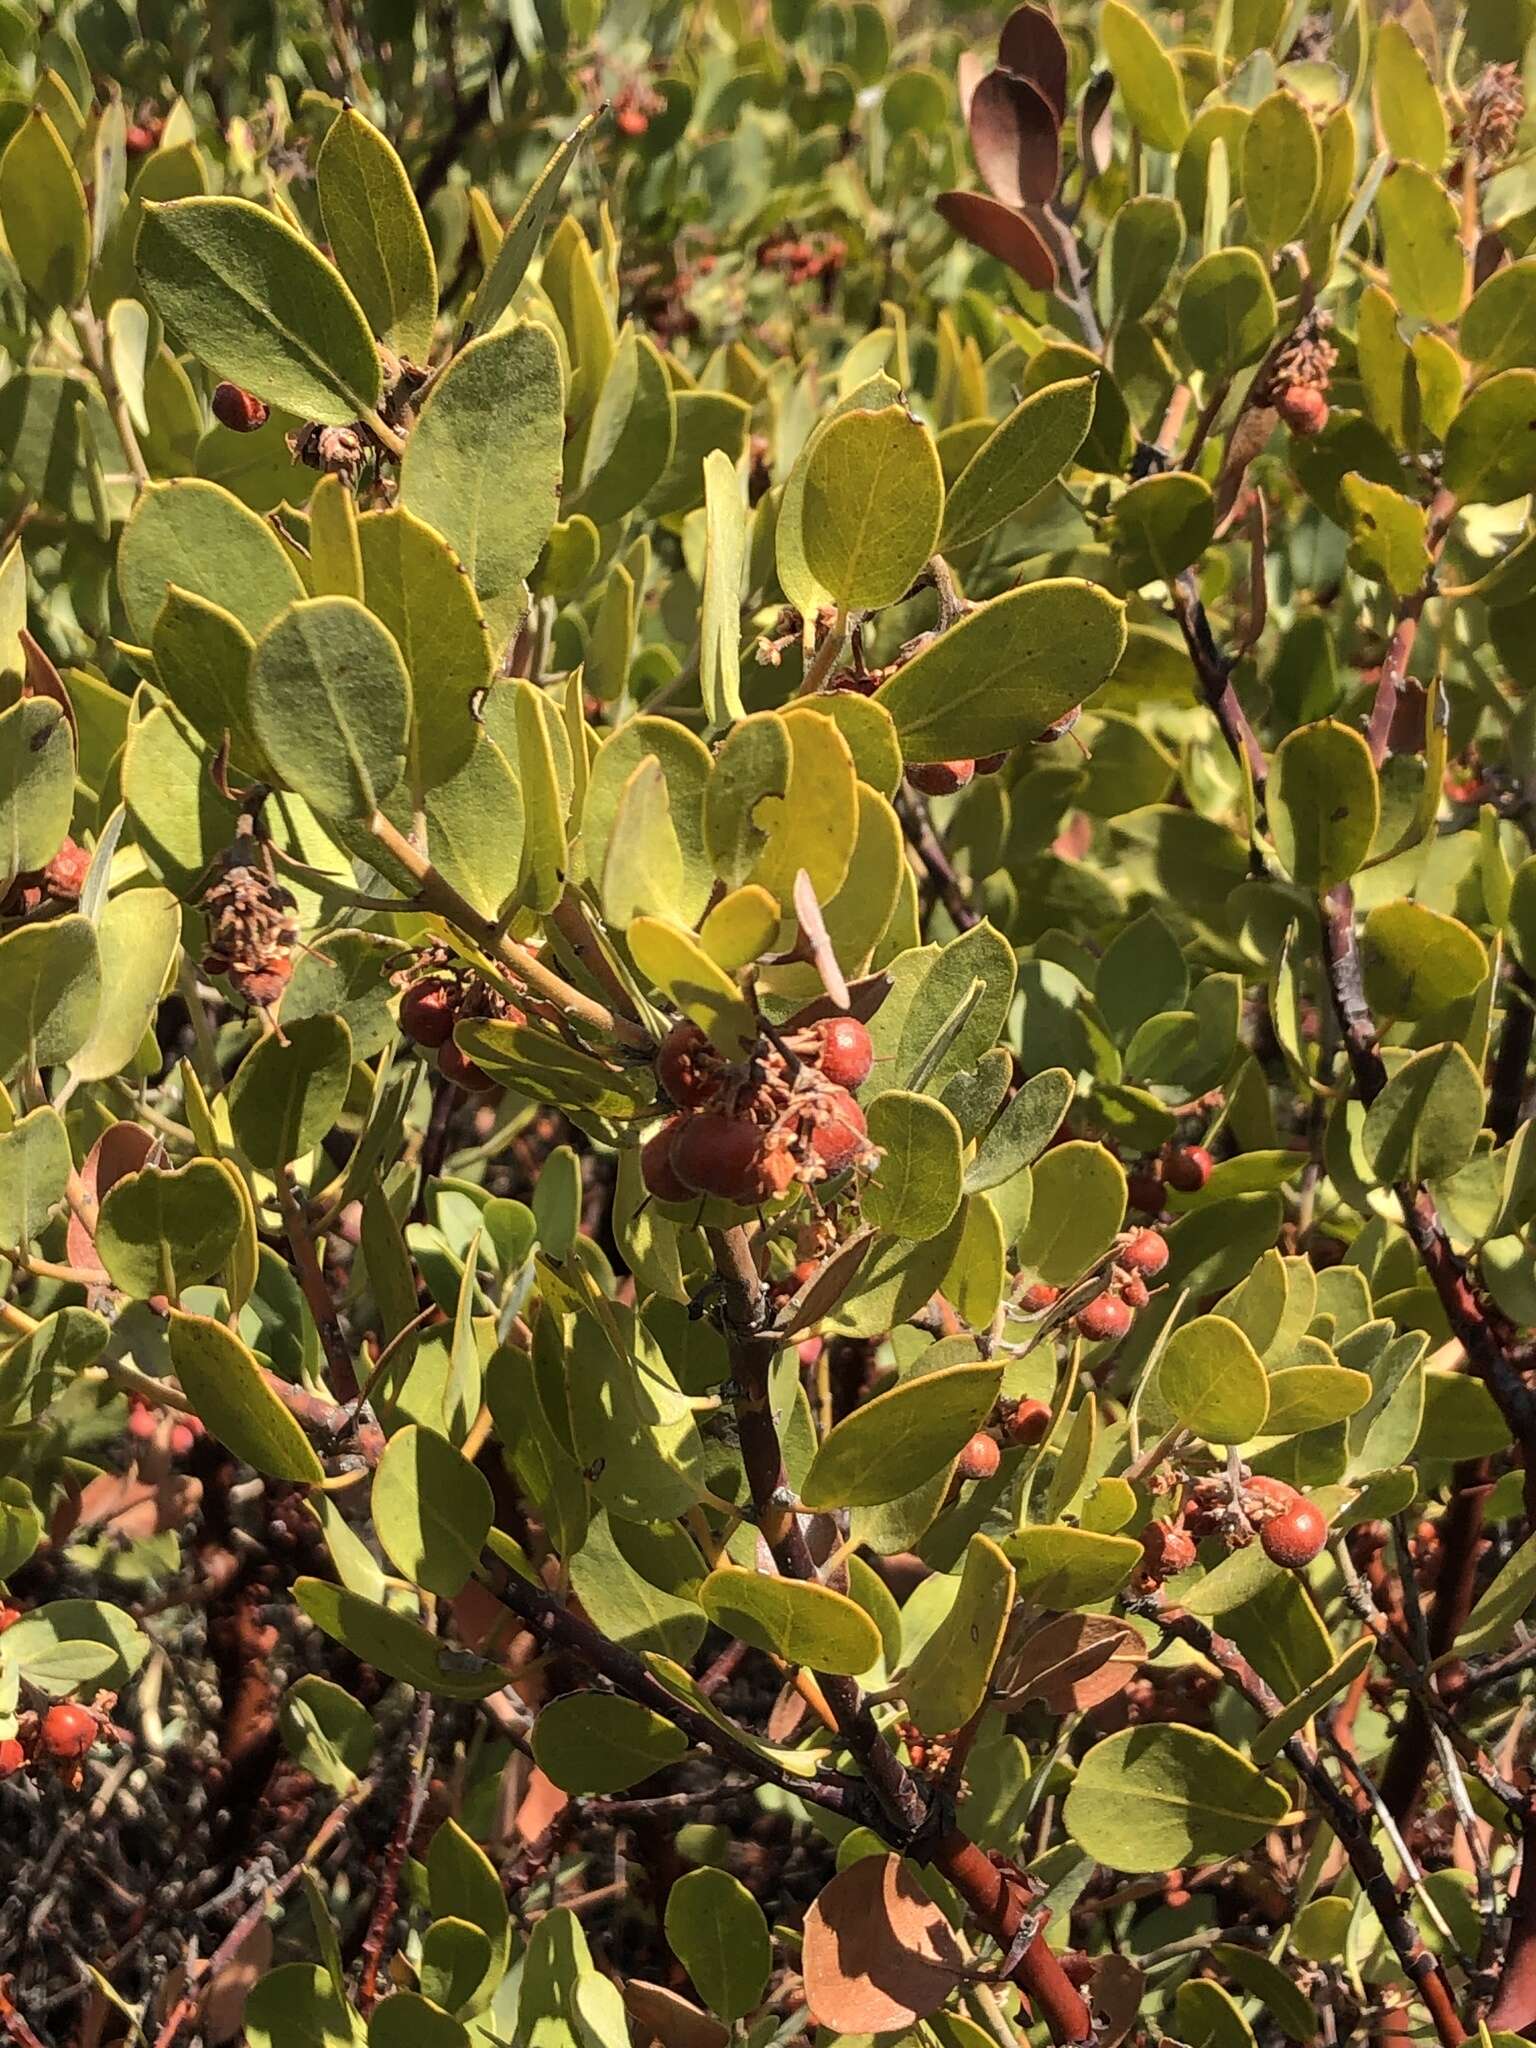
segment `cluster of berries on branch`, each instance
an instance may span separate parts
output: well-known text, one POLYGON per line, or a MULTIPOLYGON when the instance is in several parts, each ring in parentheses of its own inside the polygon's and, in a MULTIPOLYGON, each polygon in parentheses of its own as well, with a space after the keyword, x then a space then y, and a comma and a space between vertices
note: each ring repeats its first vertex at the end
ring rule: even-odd
POLYGON ((455 959, 445 948, 433 946, 418 956, 395 980, 404 987, 399 1012, 400 1028, 413 1043, 433 1055, 440 1076, 470 1095, 488 1092, 498 1084, 461 1049, 453 1034, 459 1021, 493 1019, 519 1025, 527 1020, 524 1012, 502 993, 455 959))
POLYGON ((731 1061, 688 1019, 676 1023, 663 1041, 656 1057, 657 1083, 676 1111, 642 1146, 639 1167, 648 1193, 661 1202, 679 1204, 704 1196, 751 1208, 785 1194, 794 1184, 813 1185, 868 1162, 872 1150, 856 1092, 873 1068, 873 1047, 866 1027, 852 1016, 834 1015, 789 1030, 759 1044, 745 1060, 731 1061))
POLYGON ((85 1757, 110 1728, 109 1712, 116 1695, 102 1694, 93 1708, 78 1701, 58 1701, 40 1712, 26 1711, 17 1717, 14 1735, 0 1739, 0 1781, 11 1777, 38 1764, 52 1765, 69 1784, 79 1784, 85 1757))
POLYGON ((1131 1209, 1156 1218, 1166 1211, 1168 1190, 1193 1195, 1204 1188, 1214 1168, 1214 1159, 1203 1145, 1170 1142, 1156 1155, 1145 1159, 1131 1171, 1128 1180, 1128 1203, 1131 1209))

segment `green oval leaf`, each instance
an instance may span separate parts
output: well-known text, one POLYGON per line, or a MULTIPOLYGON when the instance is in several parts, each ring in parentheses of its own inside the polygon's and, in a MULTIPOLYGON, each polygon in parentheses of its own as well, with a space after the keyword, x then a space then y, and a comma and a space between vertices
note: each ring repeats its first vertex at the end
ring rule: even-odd
POLYGON ((1001 1381, 1001 1366, 983 1363, 948 1367, 904 1381, 861 1406, 834 1426, 817 1450, 799 1490, 805 1507, 815 1510, 846 1506, 877 1506, 906 1495, 955 1457, 990 1411, 1001 1381))
POLYGON ((947 551, 970 544, 1023 510, 1067 468, 1084 442, 1093 414, 1097 378, 1087 376, 1066 379, 1027 396, 981 445, 956 480, 946 500, 940 545, 947 551))
POLYGON ((497 654, 510 642, 526 610, 526 583, 558 513, 563 456, 564 402, 558 349, 547 326, 525 322, 469 343, 435 382, 409 437, 400 475, 400 503, 440 533, 459 557, 479 599, 497 654))
POLYGON ((904 595, 936 547, 945 502, 938 453, 925 426, 899 405, 876 410, 853 410, 830 420, 810 451, 804 483, 805 544, 808 567, 840 606, 863 610, 893 604, 904 595))
POLYGON ((357 599, 335 596, 301 600, 279 616, 257 643, 250 673, 250 715, 253 734, 277 777, 321 813, 342 820, 364 820, 380 807, 404 775, 411 716, 411 683, 395 639, 357 599))
POLYGON ((962 1139, 959 1125, 952 1112, 929 1096, 889 1089, 871 1103, 868 1114, 869 1138, 884 1156, 862 1191, 861 1208, 865 1221, 902 1236, 917 1239, 936 1237, 947 1227, 959 1204, 962 1190, 962 1139))
POLYGON ((879 694, 894 721, 904 759, 919 762, 981 756, 1031 741, 1107 679, 1118 663, 1127 638, 1122 604, 1099 586, 1075 579, 1046 579, 983 603, 901 666, 879 694))
POLYGON ((830 1673, 853 1676, 869 1669, 882 1654, 879 1630, 867 1612, 850 1598, 828 1587, 745 1570, 725 1563, 708 1574, 699 1590, 699 1602, 706 1616, 726 1632, 793 1663, 830 1673))
POLYGON ((1223 1445, 1240 1443, 1263 1432, 1270 1401, 1269 1381, 1256 1351, 1242 1329, 1223 1315, 1205 1315, 1178 1328, 1171 1337, 1161 1359, 1157 1381, 1158 1394, 1184 1426, 1208 1441, 1223 1445))
POLYGON ((245 199, 193 197, 145 205, 136 247, 138 270, 150 298, 172 332, 214 371, 301 418, 341 427, 376 411, 382 387, 378 350, 361 307, 333 266, 278 217, 245 199))
POLYGON ((531 1738, 535 1759, 546 1775, 563 1790, 574 1795, 615 1793, 626 1789, 681 1758, 688 1751, 688 1738, 674 1725, 646 1707, 612 1694, 581 1691, 552 1700, 536 1718, 531 1738))
POLYGON ((327 1014, 301 1020, 288 1029, 286 1045, 273 1034, 263 1038, 242 1063, 229 1090, 230 1117, 236 1139, 254 1165, 271 1172, 307 1154, 334 1125, 350 1085, 352 1054, 350 1033, 341 1018, 327 1014))
POLYGON ((1395 1068, 1386 1085, 1366 1113, 1361 1139, 1363 1156, 1381 1183, 1416 1182, 1450 1176, 1470 1158, 1483 1122, 1485 1098, 1481 1076, 1462 1045, 1449 1042, 1414 1055, 1395 1068))
POLYGON ((345 106, 328 128, 315 165, 317 193, 326 236, 336 263, 378 338, 418 365, 425 366, 431 350, 438 295, 436 270, 428 234, 405 168, 389 141, 353 108, 345 106))
POLYGON ((1274 1825, 1288 1809, 1288 1797, 1225 1742, 1196 1728, 1164 1724, 1126 1729, 1094 1746, 1083 1759, 1065 1804, 1064 1821, 1072 1837, 1087 1854, 1119 1871, 1162 1871, 1193 1861, 1224 1857, 1242 1851, 1274 1825))
POLYGON ((371 1503, 374 1526, 384 1552, 405 1577, 448 1600, 462 1592, 473 1573, 492 1526, 493 1506, 490 1484, 466 1456, 438 1432, 411 1424, 391 1435, 374 1476, 371 1503))
POLYGON ((172 1310, 168 1343, 172 1366, 193 1407, 213 1435, 235 1455, 269 1477, 313 1485, 325 1476, 319 1459, 294 1417, 267 1385, 255 1357, 235 1335, 214 1318, 172 1310))
POLYGON ((1379 783, 1370 750, 1361 733, 1334 721, 1326 720, 1294 730, 1282 741, 1273 758, 1268 788, 1269 818, 1277 852, 1293 881, 1320 894, 1349 878, 1368 856, 1378 828, 1380 804, 1379 783))
POLYGON ((687 1872, 671 1886, 665 1911, 665 1937, 705 2003, 716 2017, 728 2023, 744 2019, 760 2005, 772 1967, 772 1945, 763 1909, 741 1883, 724 1870, 707 1866, 687 1872))

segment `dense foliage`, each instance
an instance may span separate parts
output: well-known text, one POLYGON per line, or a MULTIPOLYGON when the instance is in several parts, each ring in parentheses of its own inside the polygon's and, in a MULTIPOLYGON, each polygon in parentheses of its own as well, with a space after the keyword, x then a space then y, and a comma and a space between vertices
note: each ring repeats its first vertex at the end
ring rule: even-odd
POLYGON ((882 2035, 920 2048, 1508 2039, 1536 2029, 1534 1145, 1528 1121, 1536 960, 1536 198, 1525 112, 1527 0, 1391 15, 1230 0, 1180 16, 1115 0, 986 18, 846 0, 481 7, 0 0, 0 1585, 0 2029, 23 2048, 245 2040, 254 2048, 719 2048, 882 2035))

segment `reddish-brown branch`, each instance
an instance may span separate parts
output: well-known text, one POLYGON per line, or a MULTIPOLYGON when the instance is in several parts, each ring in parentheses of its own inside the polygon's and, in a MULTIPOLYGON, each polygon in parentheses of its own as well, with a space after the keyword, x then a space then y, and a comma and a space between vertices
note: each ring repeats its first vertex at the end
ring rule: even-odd
MULTIPOLYGON (((1298 1734, 1286 1743, 1284 1753, 1318 1801, 1376 1915, 1404 1973, 1423 2000, 1442 2048, 1458 2048, 1467 2038, 1441 1965, 1426 1949, 1395 1888, 1371 1836, 1369 1820, 1336 1785, 1310 1745, 1298 1734)), ((1274 1720, 1283 1710, 1283 1704, 1234 1643, 1216 1633, 1202 1620, 1153 1596, 1136 1604, 1138 1609, 1207 1658, 1265 1720, 1274 1720)))
MULTIPOLYGON (((1526 1517, 1536 1526, 1536 1400, 1517 1362, 1515 1327, 1485 1296, 1447 1237, 1432 1195, 1422 1183, 1402 1182, 1393 1187, 1403 1222, 1472 1370, 1486 1384, 1523 1455, 1525 1467, 1526 1517)), ((1323 948, 1332 1000, 1342 1032, 1357 1098, 1368 1108, 1386 1086, 1386 1071, 1379 1051, 1375 1026, 1364 991, 1363 971, 1356 938, 1353 894, 1347 882, 1330 891, 1322 907, 1323 948)))
POLYGON ((1218 649, 1192 572, 1185 572, 1169 584, 1171 603, 1206 702, 1215 717, 1234 760, 1247 766, 1259 803, 1263 801, 1268 772, 1265 754, 1231 682, 1231 665, 1218 649))
MULTIPOLYGON (((708 1233, 724 1300, 724 1320, 737 1396, 736 1413, 742 1458, 752 1492, 758 1524, 783 1576, 814 1581, 817 1573, 797 1517, 768 1400, 768 1374, 778 1343, 767 1331, 764 1292, 744 1229, 708 1233)), ((921 1852, 956 1888, 986 1932, 1008 1953, 1028 1905, 1027 1885, 998 1868, 957 1828, 929 1836, 933 1810, 923 1789, 886 1742, 853 1680, 817 1673, 843 1736, 879 1806, 870 1824, 899 1849, 922 1843, 921 1852)), ((1091 2041, 1094 2025, 1088 2007, 1041 1936, 1035 1936, 1012 1967, 1009 1975, 1045 2022, 1055 2043, 1091 2041)))
POLYGON ((1489 2029, 1526 2034, 1536 2021, 1536 1797, 1532 1798, 1523 1826, 1520 1874, 1512 1902, 1512 1925, 1504 1963, 1495 1997, 1486 2017, 1489 2029))
POLYGON ((362 1944, 363 1965, 356 1998, 357 2008, 365 2017, 377 2002, 379 1976, 390 1946, 390 1936, 395 1918, 400 1877, 425 1797, 434 1709, 430 1694, 421 1694, 418 1701, 412 1735, 409 1775, 383 1857, 373 1908, 362 1944))
POLYGON ((1457 510, 1457 502, 1452 492, 1441 489, 1430 505, 1426 535, 1430 566, 1423 586, 1398 604, 1395 626, 1382 664, 1366 732, 1373 759, 1379 768, 1389 749, 1392 726, 1425 605, 1432 594, 1435 569, 1457 510))

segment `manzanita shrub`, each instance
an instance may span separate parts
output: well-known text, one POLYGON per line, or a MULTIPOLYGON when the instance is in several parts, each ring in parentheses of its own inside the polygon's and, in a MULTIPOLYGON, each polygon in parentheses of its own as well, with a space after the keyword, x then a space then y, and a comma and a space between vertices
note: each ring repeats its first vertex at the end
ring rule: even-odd
POLYGON ((1523 3, 1374 13, 1228 0, 1181 17, 1112 0, 981 20, 832 0, 618 7, 226 7, 2 4, 0 512, 0 1577, 0 2024, 14 2043, 726 2048, 883 2037, 923 2046, 1513 2040, 1535 2026, 1536 1144, 1526 1119, 1536 1008, 1536 220, 1523 3))

